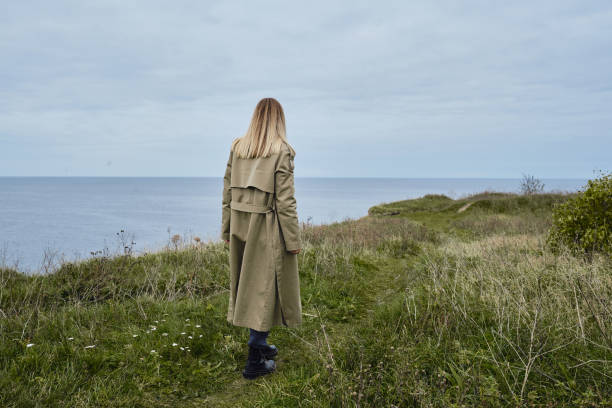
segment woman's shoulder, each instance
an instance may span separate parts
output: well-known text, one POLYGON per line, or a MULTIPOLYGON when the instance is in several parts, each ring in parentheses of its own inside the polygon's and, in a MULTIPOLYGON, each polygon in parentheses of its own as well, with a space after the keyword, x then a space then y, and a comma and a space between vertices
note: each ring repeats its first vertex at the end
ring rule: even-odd
POLYGON ((289 154, 290 157, 293 158, 295 157, 296 153, 292 146, 288 143, 289 142, 284 141, 283 142, 281 145, 281 152, 286 153, 284 154, 289 154))
POLYGON ((242 137, 235 137, 237 138, 233 139, 230 145, 230 153, 234 152, 237 144, 241 138, 242 137))

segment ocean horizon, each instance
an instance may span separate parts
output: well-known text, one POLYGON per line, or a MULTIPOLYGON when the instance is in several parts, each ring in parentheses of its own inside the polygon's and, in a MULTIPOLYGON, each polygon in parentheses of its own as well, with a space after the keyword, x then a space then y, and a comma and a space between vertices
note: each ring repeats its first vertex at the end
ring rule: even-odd
MULTIPOLYGON (((63 262, 83 260, 101 252, 112 254, 122 253, 125 241, 131 245, 135 254, 163 249, 175 234, 189 240, 198 237, 204 242, 220 239, 222 177, 109 177, 7 176, 0 178, 0 266, 15 268, 26 273, 40 273, 51 270, 63 262)), ((454 199, 484 191, 519 193, 521 178, 409 178, 355 177, 295 177, 296 196, 299 221, 317 224, 334 222, 365 216, 369 207, 382 203, 420 197, 427 194, 444 194, 454 199)), ((547 192, 553 191, 568 192, 575 191, 586 184, 587 179, 541 179, 547 192)))

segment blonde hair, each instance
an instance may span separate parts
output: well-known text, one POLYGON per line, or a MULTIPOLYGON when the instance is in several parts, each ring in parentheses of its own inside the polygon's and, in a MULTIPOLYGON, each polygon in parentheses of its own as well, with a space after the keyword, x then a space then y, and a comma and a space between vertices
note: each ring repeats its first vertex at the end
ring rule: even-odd
POLYGON ((232 142, 231 149, 238 158, 248 158, 267 157, 275 153, 279 153, 283 144, 287 145, 292 155, 295 155, 295 151, 289 144, 286 138, 285 116, 281 105, 275 98, 262 98, 256 106, 248 129, 244 136, 237 138, 232 142))

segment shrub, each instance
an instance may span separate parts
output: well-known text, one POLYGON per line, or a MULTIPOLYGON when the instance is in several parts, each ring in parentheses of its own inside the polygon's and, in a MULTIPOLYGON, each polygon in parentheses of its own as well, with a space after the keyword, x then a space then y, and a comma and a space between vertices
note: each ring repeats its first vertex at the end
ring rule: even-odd
POLYGON ((593 180, 589 180, 586 188, 565 203, 557 206, 553 210, 553 224, 548 237, 548 242, 554 249, 564 244, 573 250, 588 252, 597 251, 612 252, 612 172, 593 180))
POLYGON ((543 192, 545 184, 541 182, 541 180, 537 178, 532 175, 523 175, 523 178, 521 182, 520 188, 522 195, 528 195, 537 194, 543 192))

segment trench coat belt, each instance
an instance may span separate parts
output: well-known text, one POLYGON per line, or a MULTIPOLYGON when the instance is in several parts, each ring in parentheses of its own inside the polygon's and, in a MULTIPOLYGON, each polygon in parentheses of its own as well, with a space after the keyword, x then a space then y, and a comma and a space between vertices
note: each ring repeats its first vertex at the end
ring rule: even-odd
POLYGON ((231 201, 230 203, 230 207, 237 210, 246 212, 257 213, 267 213, 272 211, 275 209, 271 206, 265 206, 246 203, 237 202, 231 201))

